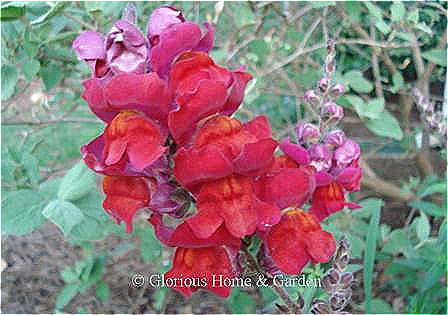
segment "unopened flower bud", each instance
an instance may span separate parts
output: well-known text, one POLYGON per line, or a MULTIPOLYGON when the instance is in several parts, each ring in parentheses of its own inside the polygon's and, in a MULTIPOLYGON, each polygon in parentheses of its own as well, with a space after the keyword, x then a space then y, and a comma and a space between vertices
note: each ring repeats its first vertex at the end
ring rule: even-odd
POLYGON ((332 102, 329 102, 324 105, 323 118, 328 122, 336 122, 340 120, 344 117, 344 112, 342 107, 332 102))
MULTIPOLYGON (((329 301, 333 310, 336 311, 342 310, 346 305, 348 302, 348 296, 344 293, 346 292, 335 292, 329 299, 329 301)), ((351 297, 351 292, 350 295, 351 297)))
POLYGON ((339 84, 339 83, 331 87, 330 93, 333 97, 337 97, 341 95, 345 92, 345 86, 343 84, 339 84))
POLYGON ((124 20, 132 24, 136 24, 136 7, 131 3, 129 3, 123 11, 122 16, 122 20, 124 20))
POLYGON ((144 36, 138 28, 133 24, 123 20, 119 20, 114 25, 108 34, 105 42, 106 52, 106 60, 111 69, 116 73, 120 72, 135 73, 145 73, 149 57, 149 51, 148 44, 144 36))
POLYGON ((361 152, 360 147, 355 141, 348 139, 341 145, 341 146, 336 149, 333 156, 335 161, 338 168, 342 169, 346 167, 352 163, 354 161, 359 159, 360 155, 361 152))
POLYGON ((315 125, 310 123, 301 123, 297 126, 296 131, 299 143, 306 144, 310 144, 317 143, 319 140, 321 135, 318 126, 315 125))
POLYGON ((336 285, 339 281, 340 277, 339 272, 335 269, 330 269, 325 277, 327 278, 331 285, 336 285))
POLYGON ((319 101, 319 96, 317 96, 314 90, 306 90, 304 94, 304 98, 305 102, 312 104, 317 104, 319 101))
POLYGON ((341 274, 340 281, 341 288, 345 288, 343 289, 349 288, 353 280, 353 274, 351 273, 345 272, 341 274))
POLYGON ((327 91, 329 84, 330 81, 329 80, 327 77, 325 77, 320 80, 318 85, 321 92, 324 93, 327 91))
POLYGON ((326 145, 322 144, 315 144, 310 147, 309 151, 310 159, 311 160, 310 165, 314 166, 318 172, 322 171, 326 171, 330 169, 332 164, 332 153, 328 147, 326 145))
POLYGON ((175 8, 167 6, 163 6, 154 10, 149 18, 149 22, 147 28, 147 36, 152 45, 155 45, 158 37, 165 29, 174 24, 185 22, 185 18, 183 16, 182 11, 178 10, 175 8))
POLYGON ((340 146, 344 143, 346 139, 345 134, 343 131, 339 130, 334 130, 330 132, 329 132, 325 138, 325 144, 330 145, 336 148, 340 146))
POLYGON ((312 309, 313 313, 320 314, 328 314, 332 313, 332 311, 330 305, 325 301, 318 299, 317 299, 313 302, 312 309))

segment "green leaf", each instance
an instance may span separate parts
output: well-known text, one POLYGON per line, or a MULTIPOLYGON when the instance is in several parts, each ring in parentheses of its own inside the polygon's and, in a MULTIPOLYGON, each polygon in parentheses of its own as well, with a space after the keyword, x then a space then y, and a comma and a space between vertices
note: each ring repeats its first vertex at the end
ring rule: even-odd
POLYGON ((407 258, 411 253, 415 252, 411 241, 409 238, 410 231, 407 229, 396 229, 389 234, 388 239, 383 246, 382 251, 383 253, 387 253, 393 255, 395 255, 399 253, 403 253, 407 258))
POLYGON ((140 254, 142 258, 145 263, 154 262, 161 254, 161 250, 162 248, 159 242, 154 235, 153 229, 148 228, 144 228, 136 227, 136 233, 139 237, 140 241, 140 254))
POLYGON ((391 28, 385 21, 381 19, 375 23, 375 25, 378 29, 381 32, 386 35, 391 32, 391 28))
POLYGON ((405 83, 402 75, 398 70, 392 77, 393 86, 392 91, 394 93, 399 92, 397 91, 404 87, 404 83, 405 83))
POLYGON ((446 49, 434 49, 424 52, 422 52, 422 57, 432 63, 442 66, 447 66, 447 53, 446 49))
POLYGON ((439 181, 441 182, 437 182, 418 190, 417 193, 417 195, 421 198, 422 198, 435 193, 445 193, 446 195, 447 189, 447 182, 445 181, 439 181))
POLYGON ((443 209, 431 202, 423 201, 413 201, 409 203, 409 207, 415 208, 421 211, 425 212, 425 214, 433 216, 447 216, 446 209, 447 208, 443 209))
POLYGON ((22 164, 30 181, 32 185, 37 185, 40 178, 39 168, 38 161, 34 156, 27 152, 23 154, 22 159, 22 164))
POLYGON ((31 81, 39 71, 40 69, 40 63, 35 59, 27 59, 25 63, 23 64, 22 71, 25 75, 28 81, 31 81))
POLYGON ((96 294, 102 301, 106 301, 109 297, 110 292, 109 287, 105 282, 101 281, 96 284, 96 294))
POLYGON ((1 101, 5 101, 11 97, 15 93, 15 89, 17 82, 17 71, 15 66, 9 65, 3 65, 1 68, 1 101))
POLYGON ((62 77, 61 68, 53 64, 49 64, 51 65, 41 67, 40 72, 41 78, 45 86, 46 90, 49 90, 53 88, 59 81, 62 77))
POLYGON ((405 15, 405 8, 404 4, 400 1, 394 1, 391 6, 390 8, 391 14, 391 20, 395 22, 401 22, 405 15))
POLYGON ((61 273, 61 275, 64 281, 68 283, 74 282, 78 280, 78 275, 74 269, 68 266, 65 266, 64 270, 61 273))
POLYGON ((426 241, 428 238, 430 234, 430 224, 428 219, 426 215, 422 212, 421 213, 420 217, 416 219, 417 221, 417 223, 416 230, 418 238, 422 241, 426 241))
POLYGON ((381 199, 370 199, 368 205, 372 210, 372 215, 367 232, 366 247, 364 254, 364 269, 363 273, 366 310, 367 314, 371 312, 372 288, 372 279, 376 249, 378 230, 383 202, 381 199))
POLYGON ((66 286, 65 286, 63 290, 58 294, 56 302, 56 309, 59 310, 63 309, 77 294, 78 292, 79 286, 77 283, 73 283, 66 286))
POLYGON ((335 5, 335 1, 311 1, 310 0, 309 5, 314 8, 319 8, 326 7, 331 5, 335 5))
POLYGON ((233 289, 232 294, 227 302, 232 312, 241 314, 254 313, 256 309, 256 301, 248 293, 244 292, 239 289, 233 289))
POLYGON ((382 10, 377 6, 369 2, 364 2, 364 4, 368 9, 371 15, 376 19, 381 19, 382 21, 382 10))
POLYGON ((62 1, 60 2, 56 2, 56 4, 50 2, 52 6, 47 12, 31 22, 31 25, 37 25, 42 23, 59 14, 63 11, 65 7, 69 5, 71 3, 68 1, 62 1))
POLYGON ((90 192, 96 188, 96 177, 95 173, 90 170, 85 164, 82 160, 76 164, 67 172, 63 178, 59 189, 58 196, 61 200, 75 201, 85 196, 90 192))
POLYGON ((353 95, 347 95, 346 98, 354 107, 356 111, 360 117, 366 117, 375 119, 379 117, 380 113, 384 110, 384 98, 376 98, 370 99, 367 103, 363 101, 360 97, 353 95))
POLYGON ((2 22, 7 21, 12 21, 21 17, 25 15, 26 10, 25 9, 25 3, 23 2, 13 1, 1 6, 1 14, 0 14, 2 22))
POLYGON ((356 70, 353 70, 346 72, 343 77, 344 82, 347 84, 354 90, 359 93, 368 93, 372 91, 373 87, 372 83, 364 78, 361 71, 356 70))
MULTIPOLYGON (((384 301, 378 298, 376 299, 372 299, 370 303, 371 309, 373 309, 376 314, 392 314, 395 312, 394 311, 391 306, 391 305, 384 301)), ((364 306, 367 310, 367 303, 363 303, 364 306)))
POLYGON ((43 215, 49 219, 63 231, 65 235, 69 235, 74 226, 82 221, 84 217, 80 209, 73 204, 67 201, 61 200, 53 200, 48 204, 42 212, 43 215))
POLYGON ((379 136, 385 137, 389 137, 398 140, 402 140, 404 135, 398 122, 396 118, 386 110, 382 111, 376 119, 370 119, 366 120, 365 125, 369 129, 374 133, 379 136))
POLYGON ((238 13, 238 17, 235 22, 238 28, 241 28, 247 25, 255 23, 256 17, 252 10, 247 2, 238 2, 240 3, 236 3, 232 4, 236 7, 233 8, 236 9, 238 13))
POLYGON ((106 5, 109 5, 105 2, 101 1, 85 1, 84 3, 83 1, 86 10, 89 12, 98 11, 103 11, 106 5))
POLYGON ((407 17, 407 21, 414 25, 418 23, 419 17, 419 12, 417 8, 409 13, 407 17))
POLYGON ((7 235, 11 234, 16 235, 26 234, 31 232, 45 222, 45 218, 41 213, 44 203, 43 205, 44 199, 37 191, 22 189, 24 190, 18 190, 13 192, 3 193, 2 197, 3 197, 1 204, 1 235, 7 235))

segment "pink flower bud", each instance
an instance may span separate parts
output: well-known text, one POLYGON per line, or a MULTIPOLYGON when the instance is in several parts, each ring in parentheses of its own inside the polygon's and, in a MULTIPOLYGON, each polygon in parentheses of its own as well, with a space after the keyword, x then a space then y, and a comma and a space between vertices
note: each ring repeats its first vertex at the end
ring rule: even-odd
POLYGON ((317 172, 324 171, 326 171, 330 169, 332 164, 332 153, 328 147, 326 145, 322 144, 315 144, 310 147, 309 152, 311 161, 310 164, 316 168, 317 172))
POLYGON ((301 123, 297 126, 296 130, 299 143, 308 144, 317 143, 319 140, 321 135, 318 126, 315 125, 310 123, 301 123))
POLYGON ((331 88, 330 92, 333 97, 337 97, 341 95, 345 92, 345 86, 342 84, 336 84, 331 88))
POLYGON ((342 169, 348 166, 354 161, 358 160, 361 152, 360 147, 355 141, 348 139, 340 146, 340 147, 335 150, 334 155, 334 159, 336 163, 336 166, 340 169, 342 169))
POLYGON ((319 103, 318 102, 319 98, 314 91, 315 90, 306 90, 304 94, 304 98, 305 102, 315 104, 319 103))
POLYGON ((149 51, 148 44, 145 37, 135 25, 123 20, 119 20, 114 25, 108 34, 105 42, 106 52, 106 60, 111 69, 116 73, 121 72, 132 73, 136 73, 140 74, 145 72, 149 57, 149 51))
POLYGON ((340 130, 333 130, 326 135, 325 140, 325 144, 333 146, 337 148, 343 144, 346 138, 344 132, 340 130))
POLYGON ((329 102, 324 105, 323 116, 324 119, 329 122, 336 122, 340 120, 344 117, 344 112, 342 107, 338 105, 333 102, 329 102))
POLYGON ((320 80, 318 85, 321 92, 324 93, 327 91, 329 84, 329 79, 326 77, 325 77, 320 80))
POLYGON ((125 9, 123 11, 122 16, 122 20, 124 20, 132 24, 136 24, 136 8, 133 4, 129 3, 125 9))

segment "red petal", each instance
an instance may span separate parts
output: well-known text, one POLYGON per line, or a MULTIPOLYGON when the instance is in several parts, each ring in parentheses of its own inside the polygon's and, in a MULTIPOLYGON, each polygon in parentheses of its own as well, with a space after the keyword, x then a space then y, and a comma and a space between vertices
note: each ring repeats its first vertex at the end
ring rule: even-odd
POLYGON ((194 220, 194 225, 191 221, 194 217, 188 220, 190 225, 199 237, 208 237, 211 229, 204 226, 208 223, 205 218, 207 215, 215 217, 218 216, 224 219, 226 226, 230 233, 239 238, 254 233, 257 225, 257 215, 254 202, 254 196, 252 186, 250 179, 240 176, 233 176, 203 184, 197 200, 198 214, 199 218, 194 220), (203 229, 209 232, 202 236, 198 235, 197 232, 201 232, 203 229))
POLYGON ((128 109, 139 110, 143 112, 151 118, 160 122, 162 126, 166 126, 168 113, 172 108, 172 96, 165 82, 158 77, 156 73, 152 72, 147 74, 142 74, 120 73, 114 76, 111 80, 105 87, 104 94, 111 108, 117 110, 124 110, 128 109))
POLYGON ((175 166, 174 167, 173 172, 177 179, 183 186, 191 189, 194 184, 197 184, 205 180, 212 180, 228 176, 232 171, 232 164, 219 150, 216 146, 207 146, 200 149, 192 149, 188 150, 181 148, 174 157, 175 166))
POLYGON ((217 112, 218 112, 227 97, 227 89, 225 83, 221 81, 209 80, 200 80, 196 93, 188 95, 186 94, 180 96, 176 98, 176 102, 179 106, 179 109, 170 113, 168 117, 168 124, 172 135, 177 144, 184 145, 189 141, 194 131, 197 122, 204 118, 217 112))
POLYGON ((336 243, 334 238, 332 234, 328 232, 321 230, 316 231, 307 233, 305 240, 306 248, 312 259, 314 263, 322 263, 327 262, 330 260, 336 249, 336 243))
POLYGON ((107 176, 103 179, 103 188, 106 198, 103 203, 104 209, 114 217, 119 224, 123 220, 126 225, 126 233, 132 233, 132 221, 135 214, 138 210, 147 206, 150 201, 150 194, 148 186, 142 177, 107 176))
POLYGON ((204 285, 193 287, 178 286, 173 287, 184 295, 189 296, 200 287, 213 292, 222 297, 228 297, 231 291, 231 287, 219 286, 219 283, 213 283, 213 276, 218 279, 220 275, 224 278, 231 278, 235 275, 227 251, 222 247, 217 247, 197 248, 193 249, 189 248, 177 248, 173 262, 173 267, 165 275, 165 279, 174 278, 180 278, 184 281, 187 279, 200 278, 204 279, 204 285))

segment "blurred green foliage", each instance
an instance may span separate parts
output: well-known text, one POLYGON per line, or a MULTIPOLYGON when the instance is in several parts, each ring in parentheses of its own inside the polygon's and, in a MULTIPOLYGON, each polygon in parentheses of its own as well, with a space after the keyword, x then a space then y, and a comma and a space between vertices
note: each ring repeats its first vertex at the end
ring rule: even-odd
MULTIPOLYGON (((247 90, 243 108, 236 115, 244 119, 260 114, 268 114, 276 137, 292 136, 296 121, 314 118, 303 103, 303 90, 313 88, 323 73, 322 65, 326 56, 325 39, 333 38, 337 46, 335 81, 346 84, 348 92, 337 101, 363 123, 373 134, 358 138, 366 154, 412 154, 420 149, 416 137, 426 129, 416 121, 406 121, 406 110, 400 100, 408 97, 411 86, 432 87, 438 98, 444 97, 441 87, 445 81, 446 59, 446 2, 163 2, 182 9, 186 18, 198 23, 209 21, 217 26, 215 46, 211 53, 218 64, 234 68, 245 64, 254 77, 247 90), (374 56, 379 59, 378 74, 374 68, 374 56), (426 77, 424 72, 430 67, 434 67, 426 77)), ((89 68, 77 59, 71 47, 72 41, 83 31, 91 29, 106 33, 121 14, 127 2, 8 2, 1 3, 1 48, 2 148, 1 152, 2 196, 2 235, 30 233, 48 219, 58 226, 69 239, 86 247, 85 257, 72 267, 67 267, 62 275, 67 285, 57 298, 56 311, 61 311, 77 293, 95 285, 98 298, 107 299, 109 290, 101 280, 105 261, 109 254, 92 252, 87 244, 115 232, 125 239, 139 238, 142 259, 163 268, 161 247, 150 228, 137 227, 132 235, 127 236, 101 208, 102 196, 98 190, 98 178, 80 162, 79 148, 102 131, 103 124, 91 114, 85 101, 81 99, 82 80, 89 77, 89 68)), ((433 176, 426 179, 400 178, 403 190, 414 192, 417 198, 407 203, 417 215, 401 228, 393 229, 385 223, 376 224, 379 212, 376 199, 363 200, 364 209, 355 212, 341 211, 324 225, 338 238, 347 237, 351 245, 351 257, 369 262, 368 270, 362 269, 368 265, 351 264, 352 271, 362 270, 365 280, 374 287, 374 291, 394 291, 406 300, 405 312, 446 313, 446 181, 433 176), (372 266, 373 262, 384 262, 389 280, 382 283, 375 281, 372 266), (442 203, 433 200, 436 195, 442 203)), ((246 291, 234 290, 228 306, 234 312, 275 311, 276 297, 269 288, 260 292, 264 306, 256 303, 246 291)), ((393 312, 392 306, 367 289, 366 304, 358 306, 361 312, 369 305, 371 311, 393 312)), ((162 3, 158 2, 136 2, 139 27, 144 30, 151 11, 162 3)), ((154 308, 162 311, 167 290, 163 289, 156 292, 154 308)))

